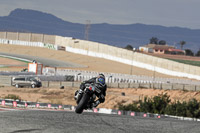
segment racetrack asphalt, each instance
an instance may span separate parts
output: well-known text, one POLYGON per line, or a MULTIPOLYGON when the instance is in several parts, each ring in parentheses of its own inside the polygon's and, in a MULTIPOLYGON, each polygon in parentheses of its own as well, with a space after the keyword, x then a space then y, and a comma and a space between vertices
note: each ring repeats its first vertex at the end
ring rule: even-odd
POLYGON ((200 129, 199 122, 191 121, 185 121, 177 120, 169 118, 160 118, 162 119, 154 118, 148 118, 138 117, 124 116, 104 114, 101 114, 85 112, 82 114, 77 114, 73 112, 63 111, 55 111, 33 110, 19 110, 13 111, 0 111, 0 133, 25 133, 29 132, 34 133, 103 133, 161 133, 199 133, 200 129))
POLYGON ((49 67, 56 67, 69 68, 73 68, 88 67, 86 66, 70 62, 66 62, 53 59, 46 58, 35 56, 21 55, 17 54, 5 53, 1 53, 0 51, 0 55, 10 56, 19 58, 26 59, 31 61, 36 60, 38 62, 43 64, 44 66, 49 67))

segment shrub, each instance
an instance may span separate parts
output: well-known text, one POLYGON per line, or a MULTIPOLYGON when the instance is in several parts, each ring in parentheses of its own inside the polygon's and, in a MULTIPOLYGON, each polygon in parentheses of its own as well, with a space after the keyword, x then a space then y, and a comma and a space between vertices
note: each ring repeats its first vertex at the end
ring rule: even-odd
POLYGON ((8 95, 3 98, 6 99, 11 99, 18 100, 16 99, 21 100, 21 99, 18 95, 12 94, 8 94, 8 95))
POLYGON ((139 110, 142 112, 152 112, 153 110, 152 104, 152 100, 150 98, 144 97, 144 102, 140 100, 139 103, 139 110))
POLYGON ((185 102, 176 101, 172 103, 169 102, 171 102, 170 97, 166 94, 159 94, 158 96, 154 96, 153 98, 144 97, 144 101, 139 100, 139 102, 131 103, 133 104, 123 105, 122 103, 118 104, 118 108, 121 110, 129 111, 144 112, 163 114, 173 115, 178 116, 189 117, 196 118, 200 118, 200 101, 199 103, 196 99, 192 99, 187 102, 183 101, 185 102))
POLYGON ((138 104, 133 102, 132 104, 124 105, 121 103, 118 104, 118 106, 119 110, 132 111, 139 112, 139 110, 137 106, 137 105, 138 104))
POLYGON ((157 96, 153 97, 153 104, 152 102, 153 113, 164 114, 165 110, 167 106, 170 102, 172 100, 170 100, 168 95, 166 93, 163 95, 164 94, 160 94, 157 96))

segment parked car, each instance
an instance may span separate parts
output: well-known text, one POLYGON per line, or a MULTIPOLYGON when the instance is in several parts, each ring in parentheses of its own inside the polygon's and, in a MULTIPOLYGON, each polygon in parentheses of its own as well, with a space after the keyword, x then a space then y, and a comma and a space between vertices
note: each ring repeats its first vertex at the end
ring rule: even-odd
POLYGON ((37 77, 13 77, 12 80, 12 86, 15 86, 16 88, 23 87, 30 87, 34 88, 37 87, 41 87, 42 85, 42 84, 39 78, 37 77))

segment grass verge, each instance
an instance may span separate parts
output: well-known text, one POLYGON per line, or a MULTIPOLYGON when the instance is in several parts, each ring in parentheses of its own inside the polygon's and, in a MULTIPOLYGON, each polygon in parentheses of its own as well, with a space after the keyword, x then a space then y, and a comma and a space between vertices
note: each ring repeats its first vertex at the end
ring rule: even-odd
POLYGON ((190 65, 197 66, 199 67, 200 65, 200 61, 196 61, 186 60, 174 59, 166 58, 166 59, 174 61, 181 63, 190 65))

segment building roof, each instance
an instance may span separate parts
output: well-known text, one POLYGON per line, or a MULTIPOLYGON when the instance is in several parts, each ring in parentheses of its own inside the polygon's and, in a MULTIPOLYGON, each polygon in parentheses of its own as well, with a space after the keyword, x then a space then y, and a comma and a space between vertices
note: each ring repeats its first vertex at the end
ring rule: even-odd
POLYGON ((157 45, 153 47, 153 49, 166 50, 168 50, 174 48, 174 47, 166 45, 157 45))
POLYGON ((155 47, 156 44, 146 44, 148 45, 145 45, 142 47, 151 48, 155 47))

